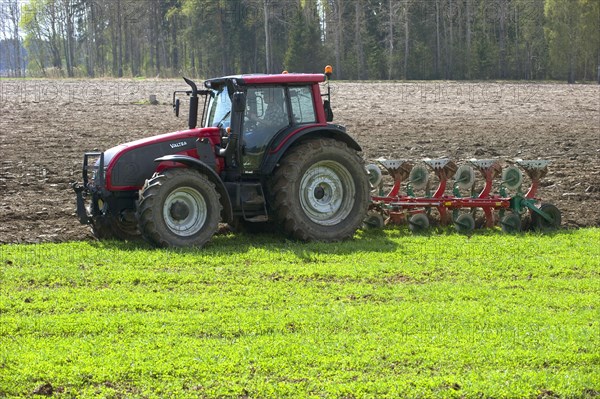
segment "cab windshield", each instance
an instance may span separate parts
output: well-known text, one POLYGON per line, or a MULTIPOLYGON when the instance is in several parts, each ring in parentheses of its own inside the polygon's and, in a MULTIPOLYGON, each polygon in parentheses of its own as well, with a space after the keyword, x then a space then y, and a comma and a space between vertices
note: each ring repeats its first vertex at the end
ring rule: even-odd
POLYGON ((231 102, 226 85, 216 90, 212 90, 210 96, 206 120, 203 127, 227 127, 230 125, 231 107, 231 102))

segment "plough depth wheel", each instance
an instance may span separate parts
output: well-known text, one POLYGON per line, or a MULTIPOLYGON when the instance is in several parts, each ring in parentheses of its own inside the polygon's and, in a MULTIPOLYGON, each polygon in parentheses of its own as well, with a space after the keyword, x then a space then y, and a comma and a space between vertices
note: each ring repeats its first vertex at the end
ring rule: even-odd
POLYGON ((409 180, 411 184, 413 189, 420 190, 426 188, 429 176, 429 173, 427 169, 424 165, 416 165, 410 172, 409 176, 409 180))
POLYGON ((553 230, 559 228, 561 221, 561 212, 557 207, 552 204, 546 203, 541 205, 539 209, 544 212, 550 216, 552 220, 546 220, 543 216, 539 214, 534 211, 531 215, 532 221, 532 227, 538 231, 549 230, 553 230))
POLYGON ((500 220, 501 227, 504 232, 509 234, 513 234, 517 233, 521 231, 521 220, 520 216, 514 213, 508 213, 500 220))
POLYGON ((367 216, 363 222, 363 224, 364 228, 368 229, 373 228, 380 228, 384 227, 385 223, 384 217, 383 217, 381 213, 373 210, 373 211, 368 212, 367 216))
POLYGON ((464 190, 471 189, 474 183, 475 179, 475 174, 473 168, 469 165, 461 165, 456 172, 454 179, 456 184, 459 188, 464 190))
POLYGON ((522 184, 523 176, 519 168, 514 166, 510 166, 502 171, 502 179, 504 186, 511 190, 515 190, 519 188, 522 184))
POLYGON ((369 164, 365 166, 365 168, 367 172, 369 181, 370 184, 373 189, 378 187, 381 183, 383 178, 381 170, 377 165, 373 164, 369 164))
POLYGON ((414 233, 419 233, 423 232, 428 229, 430 224, 427 215, 423 213, 417 213, 410 217, 409 222, 409 226, 410 230, 414 233))
POLYGON ((470 234, 475 228, 475 221, 473 217, 470 213, 465 213, 458 216, 455 221, 455 227, 457 232, 461 234, 470 234))

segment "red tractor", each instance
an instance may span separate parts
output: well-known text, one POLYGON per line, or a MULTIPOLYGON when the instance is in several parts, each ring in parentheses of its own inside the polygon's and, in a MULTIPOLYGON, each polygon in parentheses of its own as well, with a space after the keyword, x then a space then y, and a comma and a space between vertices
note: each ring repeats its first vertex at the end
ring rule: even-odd
POLYGON ((344 127, 330 123, 333 118, 329 99, 329 85, 325 94, 321 93, 320 84, 329 80, 330 68, 323 74, 288 74, 227 76, 204 81, 204 90, 199 90, 193 81, 184 79, 192 90, 173 93, 173 106, 178 116, 180 103, 176 93, 186 93, 189 97, 189 129, 122 144, 102 152, 85 153, 83 163, 83 183, 72 184, 77 196, 77 213, 81 223, 91 225, 93 233, 99 238, 133 239, 142 236, 154 245, 164 247, 203 246, 218 229, 219 223, 258 225, 275 222, 289 235, 300 240, 336 241, 351 237, 362 224, 370 203, 370 185, 357 142, 347 134, 344 127), (204 98, 201 127, 197 127, 200 96, 204 98))

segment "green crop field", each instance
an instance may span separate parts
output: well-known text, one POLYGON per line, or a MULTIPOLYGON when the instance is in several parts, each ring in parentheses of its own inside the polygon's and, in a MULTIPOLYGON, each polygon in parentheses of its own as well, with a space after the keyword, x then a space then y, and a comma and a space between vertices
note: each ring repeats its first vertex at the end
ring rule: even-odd
POLYGON ((404 228, 359 232, 353 241, 332 244, 291 242, 277 236, 219 235, 203 250, 156 250, 142 244, 110 242, 80 242, 57 244, 0 246, 0 397, 36 397, 203 398, 600 398, 600 229, 569 230, 547 235, 532 234, 509 236, 495 230, 464 237, 444 229, 425 236, 413 236, 404 228))

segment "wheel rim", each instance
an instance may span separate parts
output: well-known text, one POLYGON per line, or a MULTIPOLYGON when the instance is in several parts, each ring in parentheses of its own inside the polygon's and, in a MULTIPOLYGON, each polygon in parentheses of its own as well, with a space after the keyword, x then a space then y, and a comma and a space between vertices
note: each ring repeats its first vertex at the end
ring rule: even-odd
POLYGON ((348 170, 339 163, 332 161, 323 161, 315 164, 310 167, 303 176, 300 183, 300 201, 302 209, 309 219, 315 223, 326 226, 336 225, 345 219, 351 213, 354 203, 354 198, 356 191, 353 179, 348 170))
POLYGON ((163 218, 168 229, 180 236, 191 236, 197 233, 205 224, 207 217, 207 205, 205 199, 196 189, 189 187, 183 187, 175 190, 167 197, 163 206, 163 218))

